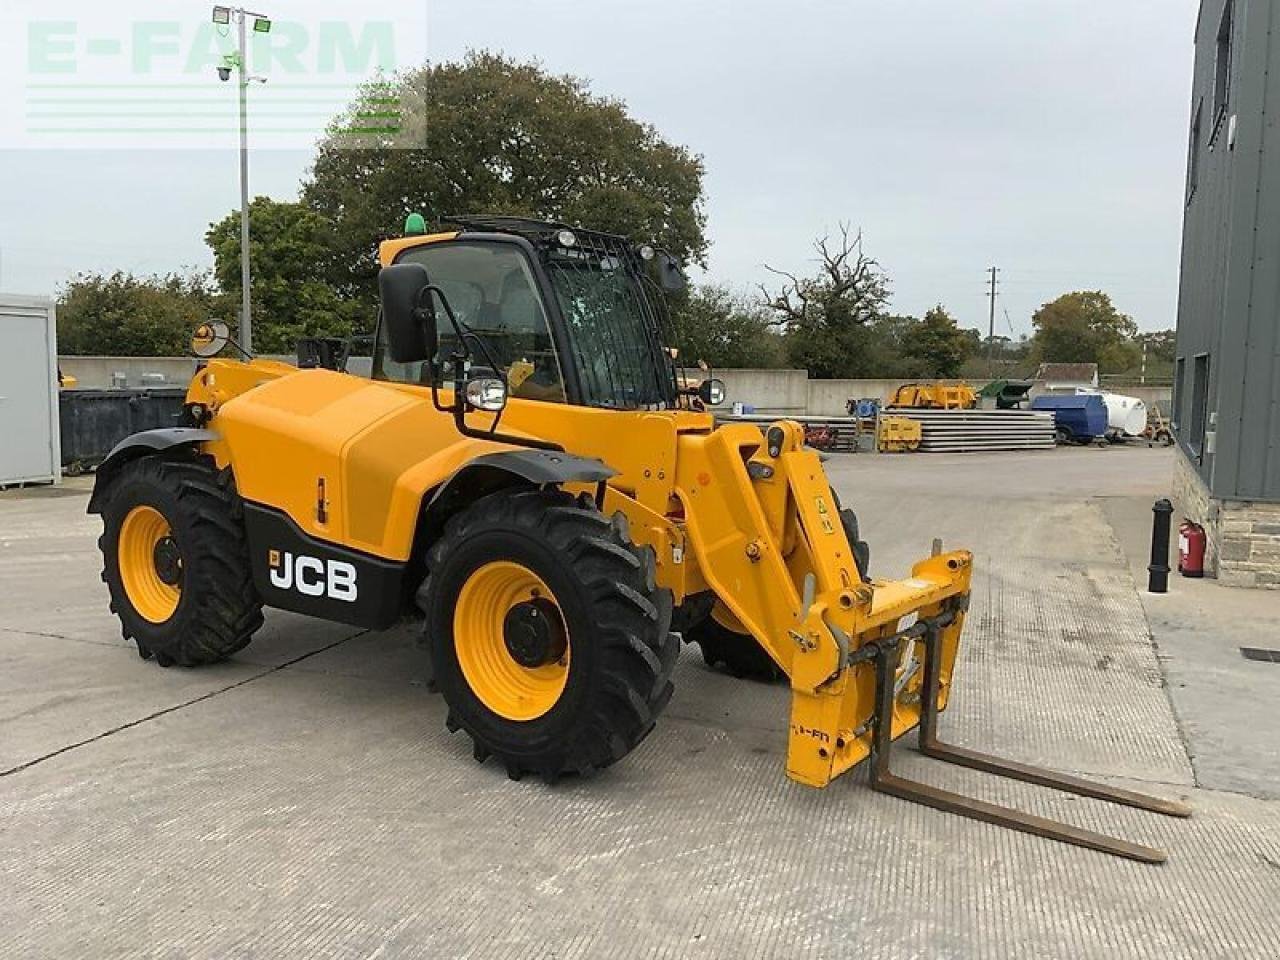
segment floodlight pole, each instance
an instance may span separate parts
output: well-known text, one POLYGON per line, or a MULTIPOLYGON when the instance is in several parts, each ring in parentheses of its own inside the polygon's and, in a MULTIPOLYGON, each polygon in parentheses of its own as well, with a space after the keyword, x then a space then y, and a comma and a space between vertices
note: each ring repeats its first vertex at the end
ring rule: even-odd
POLYGON ((241 258, 242 310, 240 326, 240 344, 247 355, 253 352, 252 337, 249 194, 248 113, 248 87, 250 82, 247 66, 246 12, 241 9, 236 11, 238 26, 239 56, 240 176, 241 198, 241 258))

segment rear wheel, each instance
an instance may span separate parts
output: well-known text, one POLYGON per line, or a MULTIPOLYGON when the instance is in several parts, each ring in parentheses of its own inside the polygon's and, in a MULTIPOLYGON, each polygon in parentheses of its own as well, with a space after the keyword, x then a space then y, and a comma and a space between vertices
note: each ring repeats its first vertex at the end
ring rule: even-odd
POLYGON ((726 612, 718 608, 684 635, 687 641, 699 645, 705 663, 712 668, 721 668, 733 676, 765 683, 777 681, 785 676, 784 672, 754 637, 742 630, 741 625, 726 612))
MULTIPOLYGON (((721 607, 707 605, 707 614, 698 619, 691 619, 684 632, 686 642, 699 644, 705 664, 714 668, 721 667, 733 676, 768 683, 784 678, 785 672, 754 637, 744 631, 740 623, 721 607)), ((869 576, 870 549, 868 543, 860 538, 859 522, 854 510, 841 507, 839 496, 833 490, 832 494, 847 538, 851 546, 858 571, 865 581, 869 576)), ((700 607, 692 601, 685 604, 692 611, 700 607)))
POLYGON ((558 491, 522 490, 493 493, 453 517, 428 555, 429 575, 418 595, 432 656, 435 685, 449 705, 449 727, 469 733, 478 761, 494 755, 514 779, 530 772, 551 781, 566 773, 585 773, 617 762, 645 738, 672 693, 671 677, 679 642, 671 631, 671 592, 656 586, 654 554, 632 544, 623 515, 608 520, 589 502, 558 491))
POLYGON ((870 545, 860 538, 860 531, 859 522, 855 512, 849 508, 841 508, 839 498, 835 498, 844 531, 853 551, 857 569, 865 582, 869 579, 870 545))
POLYGON ((136 642, 140 654, 165 666, 193 666, 217 662, 243 648, 263 621, 260 602, 253 584, 238 502, 228 471, 220 473, 205 460, 170 461, 149 457, 126 464, 110 484, 102 512, 105 530, 98 542, 104 557, 103 579, 111 593, 111 609, 120 619, 124 637, 136 642))

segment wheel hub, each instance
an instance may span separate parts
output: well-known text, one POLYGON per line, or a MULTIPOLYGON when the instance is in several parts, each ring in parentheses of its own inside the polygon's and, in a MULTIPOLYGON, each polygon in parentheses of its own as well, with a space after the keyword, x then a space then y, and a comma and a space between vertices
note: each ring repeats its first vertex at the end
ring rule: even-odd
POLYGON ((503 622, 503 638, 508 654, 521 666, 532 669, 562 660, 567 648, 567 644, 561 619, 554 604, 547 600, 536 598, 513 606, 508 612, 503 622))
POLYGON ((181 555, 175 542, 171 536, 166 536, 158 540, 153 550, 153 561, 157 575, 162 583, 171 586, 180 585, 182 574, 181 555))

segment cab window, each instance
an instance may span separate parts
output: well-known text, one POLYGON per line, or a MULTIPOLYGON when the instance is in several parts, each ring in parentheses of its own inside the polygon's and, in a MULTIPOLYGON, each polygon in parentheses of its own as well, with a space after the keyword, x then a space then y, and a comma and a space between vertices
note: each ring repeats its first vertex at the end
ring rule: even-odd
MULTIPOLYGON (((453 241, 407 250, 398 261, 423 264, 433 284, 443 290, 458 320, 484 341, 489 356, 472 346, 470 362, 473 370, 499 365, 506 373, 510 397, 565 402, 565 395, 561 368, 531 270, 521 250, 509 244, 453 241)), ((418 384, 431 383, 427 363, 400 364, 389 359, 381 330, 375 343, 374 378, 418 384)), ((458 347, 458 337, 443 309, 436 305, 439 348, 436 359, 443 373, 440 386, 449 386, 453 380, 452 357, 458 347)))

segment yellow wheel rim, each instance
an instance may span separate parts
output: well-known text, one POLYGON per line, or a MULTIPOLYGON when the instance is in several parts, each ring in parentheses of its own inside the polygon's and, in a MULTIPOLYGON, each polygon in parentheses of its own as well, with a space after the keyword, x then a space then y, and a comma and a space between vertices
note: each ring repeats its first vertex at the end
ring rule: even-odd
POLYGON ((568 632, 558 602, 543 580, 523 565, 505 560, 482 565, 469 577, 458 596, 453 621, 453 640, 458 663, 471 690, 487 708, 504 718, 515 721, 531 721, 549 712, 561 698, 569 675, 570 650, 568 632))
POLYGON ((173 540, 169 523, 159 511, 149 506, 137 506, 127 514, 121 527, 118 543, 118 564, 124 588, 135 611, 146 620, 157 624, 167 622, 176 611, 180 597, 181 559, 173 540))

